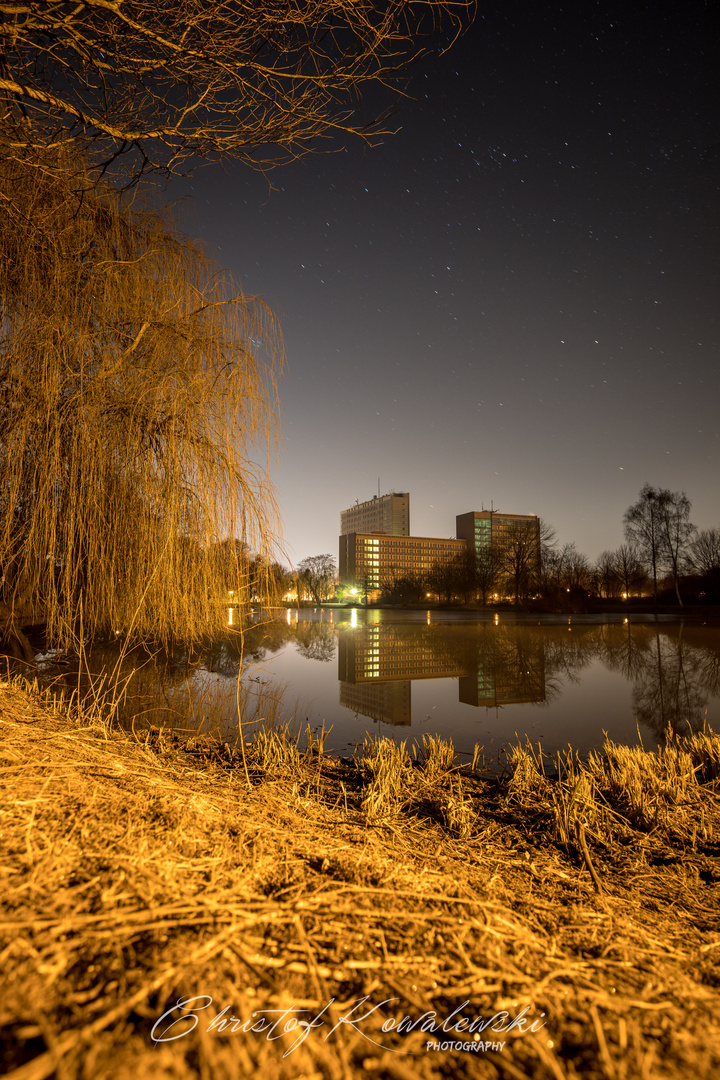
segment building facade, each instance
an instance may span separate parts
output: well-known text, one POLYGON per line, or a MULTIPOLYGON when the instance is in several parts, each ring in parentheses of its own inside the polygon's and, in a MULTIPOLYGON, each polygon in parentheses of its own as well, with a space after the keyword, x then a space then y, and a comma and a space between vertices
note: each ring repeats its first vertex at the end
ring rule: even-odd
POLYGON ((363 601, 375 601, 382 590, 403 579, 413 578, 423 582, 434 568, 447 566, 460 556, 474 552, 478 570, 478 588, 484 600, 488 592, 496 599, 513 595, 516 602, 531 595, 539 577, 541 548, 539 518, 535 515, 502 513, 498 511, 473 511, 456 516, 456 539, 411 536, 409 532, 409 493, 390 493, 356 505, 341 512, 341 535, 339 539, 339 580, 363 601))
POLYGON ((456 535, 466 541, 469 549, 474 551, 477 557, 492 548, 497 554, 505 552, 511 543, 521 538, 535 546, 539 555, 540 547, 540 529, 539 518, 535 515, 506 514, 496 511, 472 511, 456 517, 456 535))
POLYGON ((473 511, 456 517, 456 530, 458 537, 465 539, 469 550, 474 552, 479 573, 482 566, 487 583, 492 579, 495 597, 512 596, 516 603, 533 595, 539 584, 541 568, 540 520, 536 515, 505 514, 497 511, 473 511))
POLYGON ((434 566, 448 564, 459 554, 465 553, 469 547, 464 539, 446 539, 356 532, 341 536, 339 540, 339 574, 341 582, 347 583, 354 582, 362 597, 375 598, 382 586, 408 575, 426 575, 434 566))
POLYGON ((341 512, 340 532, 342 536, 352 533, 376 533, 397 536, 409 536, 410 529, 409 493, 396 493, 392 492, 355 505, 341 512))

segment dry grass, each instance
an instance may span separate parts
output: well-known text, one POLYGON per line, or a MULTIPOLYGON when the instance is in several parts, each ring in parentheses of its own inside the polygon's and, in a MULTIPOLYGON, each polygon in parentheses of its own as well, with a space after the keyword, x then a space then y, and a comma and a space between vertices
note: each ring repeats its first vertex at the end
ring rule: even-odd
POLYGON ((529 749, 516 750, 505 776, 496 778, 456 769, 446 744, 431 740, 414 754, 384 741, 369 741, 354 763, 326 757, 317 739, 303 752, 278 730, 235 749, 198 736, 182 744, 177 735, 156 731, 137 741, 88 717, 63 715, 13 684, 0 688, 1 865, 3 908, 0 942, 3 1069, 17 1080, 110 1078, 356 1077, 588 1077, 599 1080, 710 1077, 720 1066, 720 855, 719 738, 705 733, 655 754, 613 746, 583 764, 569 754, 552 779, 529 749), (546 1027, 484 1036, 504 1050, 424 1052, 428 1034, 382 1031, 382 1022, 434 1011, 443 1020, 459 1007, 467 1017, 522 1013, 546 1027), (263 1032, 207 1031, 209 1018, 226 1007, 243 1022, 265 1009, 305 1009, 326 1021, 291 1050, 299 1030, 273 1040, 263 1032), (152 1043, 153 1025, 179 998, 212 996, 193 1031, 173 1042, 152 1043), (339 1023, 360 997, 369 999, 352 1018, 380 1007, 363 1021, 339 1023), (595 891, 584 848, 602 889, 595 891))

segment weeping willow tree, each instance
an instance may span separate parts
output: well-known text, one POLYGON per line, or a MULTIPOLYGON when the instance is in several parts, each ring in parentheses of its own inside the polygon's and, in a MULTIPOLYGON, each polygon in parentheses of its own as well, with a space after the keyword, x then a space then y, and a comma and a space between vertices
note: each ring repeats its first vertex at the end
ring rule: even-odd
POLYGON ((233 293, 231 282, 206 259, 198 246, 178 234, 168 217, 124 203, 116 193, 84 175, 76 159, 54 157, 51 168, 38 168, 37 161, 0 163, 0 563, 3 602, 22 597, 33 618, 47 622, 49 640, 63 645, 118 630, 158 640, 195 640, 226 622, 227 587, 237 588, 243 567, 229 568, 224 538, 237 536, 256 551, 271 555, 277 517, 268 468, 276 437, 276 375, 282 360, 281 340, 267 309, 233 293))

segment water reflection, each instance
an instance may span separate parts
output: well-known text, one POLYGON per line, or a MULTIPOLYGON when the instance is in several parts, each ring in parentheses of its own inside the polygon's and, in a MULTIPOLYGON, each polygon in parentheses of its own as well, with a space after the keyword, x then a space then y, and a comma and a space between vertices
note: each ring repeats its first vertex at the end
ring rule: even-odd
POLYGON ((472 706, 496 707, 513 703, 537 703, 546 701, 544 641, 532 628, 483 624, 471 628, 466 625, 426 625, 370 625, 349 634, 340 632, 338 652, 338 679, 340 683, 340 704, 370 717, 394 724, 409 724, 411 717, 411 680, 453 677, 458 680, 458 700, 472 706))
MULTIPOLYGON (((339 705, 362 715, 394 725, 412 724, 412 681, 453 677, 458 682, 458 702, 478 708, 495 708, 520 704, 551 705, 569 685, 581 685, 584 671, 599 662, 608 671, 619 673, 632 684, 633 717, 659 740, 669 727, 675 734, 701 730, 707 721, 708 700, 720 696, 720 629, 678 624, 613 622, 590 624, 570 620, 564 625, 503 623, 496 615, 492 622, 437 624, 428 617, 424 623, 358 622, 357 617, 332 627, 338 643, 339 705)), ((328 659, 332 639, 328 627, 310 623, 305 638, 322 633, 323 659, 328 659)))
MULTIPOLYGON (((129 678, 121 722, 138 726, 151 723, 197 730, 216 730, 229 739, 242 726, 291 718, 335 725, 329 748, 345 747, 375 724, 428 730, 424 723, 472 747, 477 738, 508 739, 515 734, 544 738, 554 745, 598 746, 605 728, 616 738, 635 741, 637 724, 650 742, 661 740, 668 726, 676 733, 701 730, 706 721, 717 728, 720 711, 720 628, 674 623, 582 622, 575 618, 526 624, 496 618, 478 623, 463 617, 438 619, 435 613, 335 612, 282 612, 282 617, 259 622, 194 656, 134 654, 124 659, 122 671, 129 678)), ((97 678, 110 671, 118 659, 116 649, 94 651, 91 666, 97 678)), ((64 674, 69 689, 78 684, 76 673, 64 674)))
POLYGON ((573 686, 581 689, 592 672, 603 686, 602 672, 619 674, 631 685, 630 706, 633 729, 639 723, 655 740, 661 740, 668 726, 677 733, 700 730, 706 721, 708 701, 720 696, 720 629, 670 623, 584 622, 576 618, 527 624, 503 621, 497 614, 492 621, 475 622, 465 619, 434 621, 429 613, 411 613, 404 617, 375 610, 364 612, 301 612, 299 618, 257 628, 258 639, 247 634, 248 653, 258 659, 292 645, 303 658, 327 664, 337 654, 338 706, 354 715, 394 726, 413 725, 413 682, 446 679, 455 680, 457 704, 485 710, 527 705, 540 706, 553 712, 560 698, 573 686))

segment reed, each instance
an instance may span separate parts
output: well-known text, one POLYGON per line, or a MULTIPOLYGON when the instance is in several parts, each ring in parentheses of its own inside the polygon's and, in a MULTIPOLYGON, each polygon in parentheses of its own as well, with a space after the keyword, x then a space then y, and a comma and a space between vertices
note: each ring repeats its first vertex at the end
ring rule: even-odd
POLYGON ((477 815, 472 797, 467 793, 460 776, 448 777, 446 783, 435 801, 440 814, 440 819, 448 832, 462 840, 468 840, 473 833, 477 822, 477 815))
POLYGON ((698 790, 692 755, 678 745, 670 742, 652 755, 646 755, 640 747, 629 747, 605 743, 602 758, 593 754, 588 763, 589 772, 601 786, 609 802, 615 807, 636 827, 649 830, 659 825, 667 825, 671 814, 691 799, 698 790))
POLYGON ((544 770, 541 753, 535 751, 529 741, 524 745, 512 746, 509 751, 506 766, 508 775, 507 788, 507 796, 510 801, 524 807, 530 802, 546 797, 549 787, 544 770))
POLYGON ((362 806, 363 812, 368 823, 374 825, 382 825, 391 822, 396 818, 407 799, 411 784, 412 763, 406 749, 406 740, 398 745, 389 739, 365 739, 362 749, 362 765, 368 777, 363 793, 362 806))
POLYGON ((249 746, 249 751, 253 764, 260 768, 264 772, 275 772, 288 773, 298 775, 301 770, 301 757, 296 740, 292 738, 287 728, 280 728, 267 730, 261 729, 254 736, 249 746))
POLYGON ((455 748, 451 742, 432 735, 428 733, 423 733, 421 746, 416 748, 415 756, 420 762, 426 782, 430 785, 434 784, 439 778, 446 775, 453 769, 455 758, 455 748))

